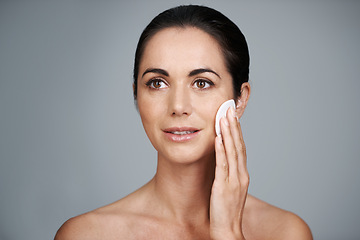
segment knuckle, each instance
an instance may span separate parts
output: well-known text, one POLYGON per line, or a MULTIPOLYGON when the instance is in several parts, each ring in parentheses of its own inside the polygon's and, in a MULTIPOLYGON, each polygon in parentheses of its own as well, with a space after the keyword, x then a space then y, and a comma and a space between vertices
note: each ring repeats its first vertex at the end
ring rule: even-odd
POLYGON ((233 154, 234 159, 238 159, 239 156, 237 151, 234 151, 233 154))
POLYGON ((222 165, 222 167, 224 171, 228 171, 228 165, 225 161, 222 165))
POLYGON ((246 149, 244 148, 242 148, 241 151, 242 156, 246 157, 247 156, 246 149))
POLYGON ((241 177, 240 178, 240 184, 243 186, 248 186, 250 181, 250 178, 248 173, 244 174, 243 173, 241 177))
POLYGON ((241 141, 241 143, 238 147, 239 154, 240 153, 246 155, 246 149, 245 145, 243 141, 241 141))

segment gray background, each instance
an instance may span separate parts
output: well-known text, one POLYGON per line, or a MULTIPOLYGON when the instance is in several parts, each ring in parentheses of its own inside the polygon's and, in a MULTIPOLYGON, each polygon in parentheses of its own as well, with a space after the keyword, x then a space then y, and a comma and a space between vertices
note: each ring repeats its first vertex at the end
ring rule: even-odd
POLYGON ((248 151, 248 165, 251 176, 250 193, 268 202, 299 214, 310 226, 316 239, 360 239, 360 195, 359 190, 360 144, 360 82, 360 5, 359 1, 263 1, 130 1, 126 3, 119 1, 0 1, 0 240, 26 239, 31 240, 52 239, 56 231, 66 219, 117 200, 146 183, 154 175, 156 164, 156 153, 148 141, 133 103, 132 92, 132 65, 136 42, 145 25, 157 14, 163 10, 179 4, 200 3, 216 8, 233 20, 243 30, 250 46, 252 95, 245 116, 241 120, 248 151))

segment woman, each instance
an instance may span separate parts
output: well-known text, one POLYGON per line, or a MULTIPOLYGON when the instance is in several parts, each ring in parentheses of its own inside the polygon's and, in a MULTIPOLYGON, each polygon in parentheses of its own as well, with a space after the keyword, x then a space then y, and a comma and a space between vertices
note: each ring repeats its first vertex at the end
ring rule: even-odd
POLYGON ((311 233, 307 225, 296 215, 270 205, 248 194, 249 175, 246 166, 246 151, 238 119, 243 115, 250 95, 250 87, 248 83, 249 61, 248 48, 244 37, 238 27, 222 14, 210 8, 199 6, 180 6, 166 11, 154 18, 141 35, 136 51, 134 69, 134 95, 144 128, 151 142, 158 153, 157 171, 152 180, 136 191, 116 202, 68 220, 59 230, 55 239, 235 239, 312 239, 311 233), (220 105, 228 99, 235 99, 236 109, 230 108, 220 122, 221 132, 220 136, 215 136, 215 115, 220 105))

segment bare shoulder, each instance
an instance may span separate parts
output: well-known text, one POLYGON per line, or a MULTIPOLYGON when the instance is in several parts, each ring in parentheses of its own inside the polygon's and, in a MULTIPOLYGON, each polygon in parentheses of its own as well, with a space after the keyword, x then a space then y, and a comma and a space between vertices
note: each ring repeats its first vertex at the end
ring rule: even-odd
POLYGON ((139 219, 143 218, 141 204, 138 197, 139 191, 137 191, 115 202, 78 216, 69 219, 62 225, 56 234, 55 240, 75 240, 90 239, 94 240, 101 239, 123 239, 130 235, 135 231, 136 226, 138 226, 139 219))
POLYGON ((121 237, 126 235, 129 230, 129 224, 132 224, 131 218, 127 212, 123 210, 121 200, 119 202, 108 205, 84 214, 71 218, 64 223, 56 233, 55 240, 71 240, 94 239, 92 240, 101 239, 112 239, 116 237, 121 237))
POLYGON ((297 215, 293 213, 279 208, 269 204, 250 195, 247 202, 247 207, 243 213, 247 215, 250 234, 257 234, 250 229, 255 229, 250 226, 261 226, 262 233, 266 235, 266 238, 263 235, 261 239, 277 239, 308 240, 313 240, 312 236, 311 231, 307 224, 297 215))
POLYGON ((64 223, 57 232, 55 238, 55 240, 64 240, 77 239, 81 240, 82 239, 86 239, 95 238, 98 233, 97 228, 97 224, 98 220, 96 216, 97 215, 92 212, 90 212, 71 218, 64 223))

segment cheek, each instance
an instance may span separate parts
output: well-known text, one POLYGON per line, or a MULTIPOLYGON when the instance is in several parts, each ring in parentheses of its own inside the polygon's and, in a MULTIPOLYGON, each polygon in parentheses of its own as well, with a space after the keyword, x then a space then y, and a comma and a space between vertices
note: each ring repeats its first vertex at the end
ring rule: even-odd
POLYGON ((206 120, 207 125, 211 125, 215 126, 215 118, 217 110, 220 105, 221 100, 213 99, 215 101, 207 101, 202 103, 199 107, 198 112, 201 117, 205 122, 206 120))
POLYGON ((143 126, 145 130, 148 135, 152 133, 153 131, 159 124, 158 124, 160 119, 162 119, 158 117, 163 115, 164 107, 159 104, 159 101, 154 100, 151 98, 142 96, 138 98, 138 106, 139 112, 143 126))
POLYGON ((142 122, 144 126, 145 127, 150 124, 154 121, 154 112, 155 112, 153 108, 149 105, 139 104, 139 111, 142 122))
POLYGON ((233 93, 230 91, 220 94, 212 95, 212 97, 202 101, 199 105, 198 112, 201 117, 204 121, 206 121, 207 128, 214 132, 215 135, 215 123, 216 115, 217 111, 222 103, 230 99, 232 99, 232 95, 227 92, 233 93))
POLYGON ((141 119, 144 126, 145 128, 146 123, 150 121, 151 121, 153 112, 151 108, 151 103, 150 103, 141 97, 141 95, 139 95, 137 100, 138 108, 141 119))

